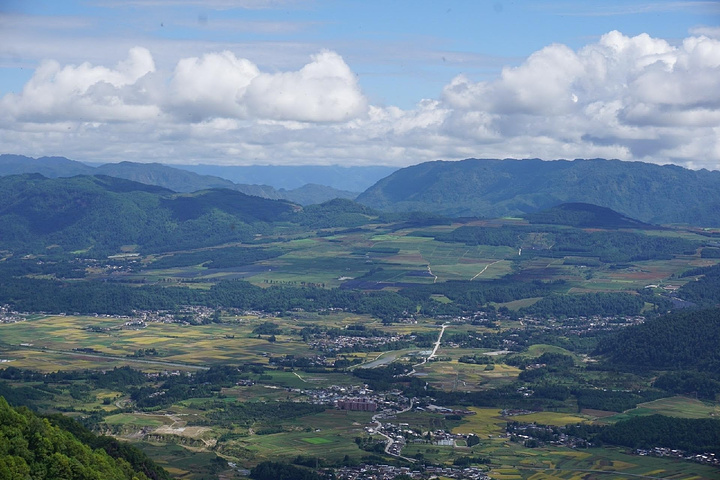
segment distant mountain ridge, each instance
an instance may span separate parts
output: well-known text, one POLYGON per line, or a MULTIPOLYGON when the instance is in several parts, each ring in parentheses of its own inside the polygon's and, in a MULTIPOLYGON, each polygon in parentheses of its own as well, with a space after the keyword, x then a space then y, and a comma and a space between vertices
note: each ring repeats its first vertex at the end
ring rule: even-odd
POLYGON ((61 176, 92 175, 96 170, 92 167, 80 162, 70 160, 64 157, 47 157, 33 158, 22 155, 6 154, 0 155, 0 176, 30 173, 38 173, 49 178, 55 178, 61 176))
POLYGON ((355 199, 357 192, 338 190, 327 186, 307 185, 291 190, 277 189, 269 185, 247 184, 239 184, 227 179, 211 175, 202 175, 188 170, 155 163, 140 163, 128 161, 92 166, 62 157, 47 157, 35 158, 18 155, 0 154, 0 176, 29 173, 38 173, 48 178, 71 177, 77 175, 105 175, 163 187, 179 193, 186 193, 216 188, 224 188, 238 191, 246 194, 269 199, 283 199, 304 205, 321 203, 336 198, 355 199))
POLYGON ((271 165, 228 166, 220 165, 178 165, 175 167, 202 174, 219 176, 239 183, 262 184, 267 184, 279 189, 293 190, 308 184, 318 184, 331 187, 335 189, 354 192, 362 192, 398 169, 396 167, 380 166, 302 165, 303 166, 271 165))
POLYGON ((404 168, 381 180, 358 197, 358 202, 379 210, 392 211, 424 211, 451 216, 481 216, 485 217, 522 216, 564 203, 581 202, 608 208, 632 218, 651 223, 688 223, 704 226, 720 226, 720 171, 693 171, 677 166, 661 166, 647 163, 600 159, 543 161, 538 159, 515 160, 469 159, 461 161, 435 161, 404 168))
MULTIPOLYGON (((538 159, 515 160, 479 159, 428 162, 394 171, 389 167, 300 167, 263 166, 245 167, 196 166, 202 170, 252 172, 262 175, 296 176, 294 182, 317 173, 317 181, 291 190, 264 185, 238 184, 229 179, 192 172, 189 167, 177 168, 165 165, 124 162, 95 167, 61 157, 44 157, 36 159, 19 155, 0 155, 0 176, 36 172, 51 178, 103 174, 163 187, 178 192, 188 192, 219 188, 225 188, 268 199, 283 199, 303 205, 319 204, 335 198, 353 199, 357 194, 317 184, 325 178, 337 178, 345 173, 347 183, 362 182, 385 171, 394 172, 380 180, 357 197, 358 202, 378 210, 393 212, 419 211, 453 217, 474 216, 486 217, 525 216, 562 204, 585 203, 611 209, 631 219, 654 224, 669 223, 686 223, 702 226, 720 226, 720 171, 695 171, 672 165, 662 166, 647 163, 600 159, 543 161, 538 159), (361 178, 350 178, 357 173, 361 178)), ((275 186, 292 180, 278 177, 275 186)), ((561 214, 567 219, 571 212, 561 214)))

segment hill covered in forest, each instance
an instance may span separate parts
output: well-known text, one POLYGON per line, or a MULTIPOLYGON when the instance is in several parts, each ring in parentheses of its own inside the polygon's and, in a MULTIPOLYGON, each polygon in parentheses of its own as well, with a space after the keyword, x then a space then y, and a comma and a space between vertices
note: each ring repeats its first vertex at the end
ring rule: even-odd
POLYGON ((97 437, 69 418, 58 416, 50 419, 40 417, 26 408, 16 409, 8 405, 4 398, 0 397, 0 479, 56 479, 79 480, 97 478, 112 480, 158 480, 171 478, 166 472, 158 467, 136 448, 107 437, 97 437), (70 426, 74 431, 68 430, 65 426, 70 426), (80 433, 80 438, 73 433, 80 433))
POLYGON ((133 245, 143 251, 156 251, 171 248, 195 247, 226 242, 249 240, 255 235, 269 231, 268 223, 279 220, 282 215, 296 211, 299 207, 286 201, 265 199, 226 189, 207 190, 190 194, 178 194, 163 188, 106 176, 83 176, 49 179, 37 174, 0 177, 0 248, 18 252, 45 251, 46 247, 70 251, 82 251, 87 255, 114 253, 123 245, 133 245))
POLYGON ((34 158, 21 155, 2 154, 0 158, 0 176, 33 173, 38 173, 48 178, 69 177, 80 175, 104 175, 162 187, 176 192, 187 193, 203 190, 221 188, 239 191, 245 194, 270 199, 283 199, 303 205, 316 204, 336 198, 354 199, 358 193, 333 188, 329 186, 310 183, 292 189, 276 188, 266 184, 236 183, 228 179, 213 175, 201 174, 190 170, 157 163, 143 163, 128 161, 93 166, 62 157, 48 157, 34 158))
POLYGON ((612 209, 628 217, 651 223, 688 223, 698 225, 717 225, 719 221, 717 214, 720 209, 720 172, 703 170, 694 171, 675 166, 661 166, 647 163, 600 159, 564 161, 544 161, 537 159, 515 160, 468 159, 461 161, 438 161, 424 163, 399 170, 378 182, 359 196, 356 201, 378 209, 393 211, 425 211, 453 216, 481 216, 486 217, 523 216, 564 203, 582 202, 612 209))
POLYGON ((530 223, 536 224, 564 225, 582 228, 633 228, 648 229, 657 228, 651 225, 628 217, 608 208, 586 203, 564 203, 542 211, 525 215, 525 217, 530 223))
POLYGON ((613 365, 660 369, 695 369, 705 372, 717 372, 720 367, 720 352, 717 347, 720 343, 720 309, 710 309, 685 312, 662 316, 649 320, 643 324, 625 329, 600 344, 598 352, 608 356, 613 365))
POLYGON ((337 199, 304 207, 285 200, 271 200, 229 189, 211 189, 190 193, 179 193, 160 187, 109 176, 96 175, 92 176, 81 175, 69 178, 47 178, 37 173, 0 177, 0 249, 22 254, 76 252, 88 257, 104 256, 125 251, 147 253, 206 247, 235 242, 253 242, 263 235, 273 234, 278 228, 287 231, 305 231, 316 228, 341 227, 356 227, 367 223, 380 213, 347 199, 337 199))

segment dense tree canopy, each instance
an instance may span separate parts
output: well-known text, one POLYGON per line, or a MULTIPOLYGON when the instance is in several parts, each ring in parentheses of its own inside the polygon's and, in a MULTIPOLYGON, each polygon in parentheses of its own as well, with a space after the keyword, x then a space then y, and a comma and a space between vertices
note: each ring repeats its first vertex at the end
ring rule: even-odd
POLYGON ((571 316, 612 315, 638 315, 644 306, 644 300, 639 296, 626 293, 591 293, 578 295, 553 295, 545 297, 528 308, 522 309, 526 313, 538 315, 571 316))
POLYGON ((15 409, 9 406, 5 399, 0 396, 0 480, 42 479, 93 480, 148 480, 148 476, 142 472, 134 470, 128 461, 122 458, 113 458, 102 448, 94 449, 78 440, 73 434, 53 424, 49 420, 41 418, 25 408, 15 409))
POLYGON ((612 364, 657 369, 695 369, 705 372, 717 372, 720 366, 720 309, 711 309, 671 314, 651 319, 640 325, 630 327, 601 342, 597 352, 606 355, 612 364))
POLYGON ((603 442, 635 448, 643 448, 662 447, 678 449, 695 453, 702 453, 707 452, 720 453, 720 420, 712 419, 694 419, 676 418, 659 415, 652 415, 645 417, 635 417, 617 423, 601 432, 599 437, 603 442))

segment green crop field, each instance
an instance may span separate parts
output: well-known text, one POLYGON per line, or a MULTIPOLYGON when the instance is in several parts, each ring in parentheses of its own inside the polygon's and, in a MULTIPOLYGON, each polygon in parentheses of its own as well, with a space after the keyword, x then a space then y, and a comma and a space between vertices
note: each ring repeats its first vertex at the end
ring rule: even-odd
POLYGON ((333 443, 333 440, 323 437, 305 437, 307 438, 302 438, 302 440, 313 445, 322 445, 326 444, 333 443))
POLYGON ((713 402, 701 401, 697 399, 680 396, 675 396, 638 404, 638 407, 604 419, 607 421, 615 421, 622 420, 636 416, 659 414, 673 417, 690 418, 715 418, 720 417, 720 404, 713 402))
POLYGON ((171 423, 161 416, 155 415, 120 414, 108 416, 103 420, 109 425, 120 425, 124 426, 131 425, 137 427, 157 427, 171 423))
POLYGON ((633 456, 627 455, 616 449, 591 449, 580 451, 565 449, 542 449, 517 450, 514 455, 508 455, 511 451, 498 449, 499 458, 497 463, 513 462, 505 465, 517 465, 513 468, 491 469, 491 476, 494 472, 519 475, 523 480, 552 479, 561 479, 566 480, 588 478, 588 474, 593 472, 602 473, 602 478, 621 480, 635 477, 658 478, 676 478, 704 480, 716 478, 718 470, 712 467, 669 459, 633 456))
POLYGON ((495 479, 548 480, 579 480, 591 478, 603 478, 619 480, 637 477, 654 478, 667 478, 707 480, 717 478, 717 470, 712 467, 668 459, 631 456, 613 448, 578 450, 554 447, 530 449, 500 438, 491 438, 472 448, 462 447, 441 447, 432 445, 412 444, 404 448, 404 453, 410 456, 421 454, 425 458, 437 463, 448 465, 460 454, 492 458, 490 476, 495 479))
POLYGON ((498 308, 502 307, 506 307, 511 310, 516 311, 520 309, 528 307, 538 302, 543 297, 533 297, 531 298, 523 299, 502 303, 494 303, 493 305, 498 308))

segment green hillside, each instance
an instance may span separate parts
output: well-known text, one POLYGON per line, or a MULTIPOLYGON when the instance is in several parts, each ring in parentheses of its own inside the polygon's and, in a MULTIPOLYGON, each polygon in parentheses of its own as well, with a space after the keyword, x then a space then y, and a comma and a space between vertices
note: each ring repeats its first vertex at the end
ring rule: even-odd
POLYGON ((720 367, 720 310, 712 309, 673 314, 652 319, 641 325, 630 327, 601 343, 598 352, 608 356, 613 364, 658 369, 695 369, 706 372, 717 372, 720 367))
MULTIPOLYGON (((4 398, 0 397, 0 479, 15 480, 25 479, 50 480, 60 479, 71 480, 99 479, 108 480, 141 480, 170 478, 166 472, 156 466, 143 454, 135 448, 124 446, 112 439, 103 440, 91 434, 78 425, 74 425, 77 431, 86 434, 85 442, 80 441, 74 434, 47 419, 39 417, 26 408, 15 409, 9 406, 4 398), (98 445, 94 447, 87 444, 87 439, 98 445)), ((62 424, 75 423, 68 419, 55 419, 62 424)))
POLYGON ((585 203, 565 203, 539 212, 528 214, 524 217, 531 223, 536 224, 551 224, 572 226, 582 228, 641 228, 645 229, 654 228, 653 226, 633 219, 628 217, 608 208, 585 203))
POLYGON ((646 163, 599 159, 566 161, 469 159, 462 161, 440 161, 424 163, 399 170, 377 183, 358 197, 357 201, 380 210, 403 211, 426 211, 453 216, 481 216, 485 217, 522 216, 567 202, 583 202, 609 208, 629 217, 652 223, 669 223, 673 222, 712 226, 719 223, 717 213, 720 209, 720 172, 703 170, 693 171, 675 166, 660 166, 646 163))
POLYGON ((116 252, 122 245, 135 245, 142 251, 154 251, 219 244, 224 242, 250 240, 256 234, 269 230, 266 223, 278 220, 282 214, 289 214, 297 208, 289 202, 270 200, 249 196, 233 190, 210 190, 187 194, 177 194, 166 189, 112 177, 94 176, 49 179, 36 174, 0 177, 0 248, 27 253, 39 251, 51 246, 69 251, 81 250, 90 255, 116 252))

